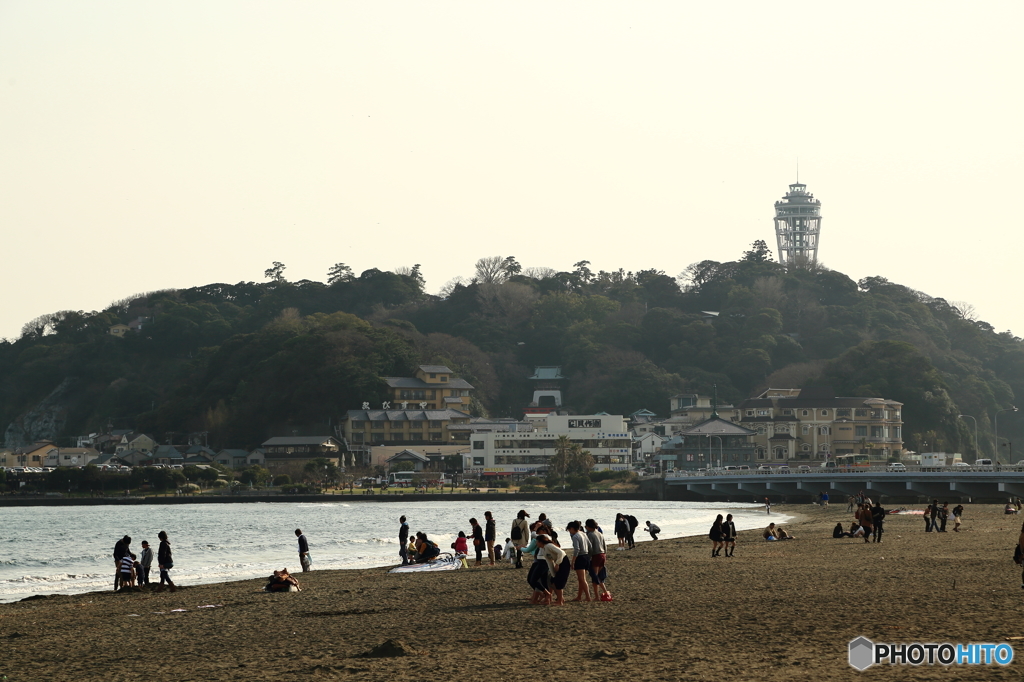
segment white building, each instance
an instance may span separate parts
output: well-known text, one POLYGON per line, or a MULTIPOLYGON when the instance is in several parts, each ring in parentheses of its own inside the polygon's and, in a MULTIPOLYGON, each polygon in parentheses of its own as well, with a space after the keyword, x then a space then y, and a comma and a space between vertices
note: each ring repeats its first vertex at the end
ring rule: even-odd
POLYGON ((532 432, 480 433, 471 435, 470 453, 465 456, 465 468, 467 475, 515 477, 547 474, 549 459, 555 455, 555 447, 559 436, 567 436, 571 442, 578 444, 593 455, 595 462, 594 470, 627 470, 630 466, 631 447, 632 443, 625 419, 620 415, 564 415, 548 414, 544 428, 532 432))

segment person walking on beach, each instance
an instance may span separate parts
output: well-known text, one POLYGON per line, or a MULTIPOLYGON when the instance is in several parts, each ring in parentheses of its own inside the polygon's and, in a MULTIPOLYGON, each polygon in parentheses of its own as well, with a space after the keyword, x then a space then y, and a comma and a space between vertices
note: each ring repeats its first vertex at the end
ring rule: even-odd
POLYGON ((661 531, 660 527, 648 520, 646 523, 646 528, 647 532, 652 536, 652 540, 658 540, 657 536, 661 531))
POLYGON ((566 529, 570 534, 573 548, 572 569, 576 575, 578 583, 578 590, 576 598, 572 600, 578 602, 591 601, 589 586, 586 579, 586 575, 590 567, 590 546, 588 536, 583 532, 579 521, 571 521, 566 529))
POLYGON ((170 545, 166 531, 161 531, 157 534, 160 540, 157 555, 158 566, 160 570, 160 582, 157 591, 163 592, 165 581, 171 592, 176 592, 176 587, 170 577, 169 572, 173 567, 173 559, 170 545))
POLYGON ((469 520, 471 524, 471 533, 475 554, 475 566, 482 566, 482 554, 485 544, 483 529, 480 525, 475 517, 469 520))
POLYGON ((822 492, 822 506, 826 508, 828 508, 829 504, 829 496, 827 491, 822 492))
POLYGON ((886 513, 884 509, 881 505, 880 500, 876 500, 874 507, 871 508, 871 515, 873 523, 874 533, 873 541, 877 543, 882 543, 883 527, 886 513))
POLYGON ((850 512, 854 510, 855 502, 856 501, 855 497, 851 495, 851 496, 848 497, 848 506, 846 512, 850 512))
POLYGON ((938 502, 936 498, 932 503, 929 509, 930 524, 928 532, 937 531, 937 519, 939 508, 938 502))
POLYGON ((311 559, 309 551, 308 541, 300 529, 296 529, 295 534, 298 539, 298 553, 301 566, 303 572, 309 572, 311 565, 311 559))
POLYGON ((399 553, 402 560, 402 565, 408 565, 409 563, 408 543, 409 533, 409 526, 404 515, 400 516, 400 527, 398 536, 400 548, 399 553))
POLYGON ((496 526, 495 522, 490 511, 485 511, 485 517, 486 521, 485 530, 485 539, 489 562, 492 567, 495 563, 495 554, 496 526))
POLYGON ((593 589, 594 601, 612 601, 612 597, 605 584, 607 573, 606 567, 607 549, 603 535, 598 529, 595 519, 586 519, 585 524, 587 538, 590 544, 590 565, 589 572, 593 589))
POLYGON ((964 508, 962 504, 958 504, 952 511, 953 516, 954 520, 954 532, 958 532, 961 525, 964 508))
POLYGON ((938 532, 946 532, 946 526, 948 518, 949 513, 948 508, 948 502, 944 502, 942 506, 939 511, 939 515, 940 525, 938 532))
POLYGON ((722 526, 723 522, 723 516, 718 514, 709 532, 709 536, 713 543, 713 547, 711 557, 713 558, 719 556, 719 552, 722 546, 724 546, 723 537, 723 530, 722 526))
POLYGON ((515 568, 522 568, 522 548, 529 544, 530 538, 529 524, 526 520, 530 515, 524 510, 520 510, 516 518, 513 522, 510 534, 511 539, 515 547, 515 568))
POLYGON ((154 557, 153 552, 149 545, 148 541, 142 541, 142 550, 140 558, 140 562, 141 570, 138 576, 138 584, 141 586, 148 586, 150 583, 149 576, 154 557))
POLYGON ((735 544, 737 533, 732 514, 728 514, 722 525, 722 543, 726 550, 725 556, 730 557, 734 556, 735 544))
POLYGON ((122 539, 116 542, 114 547, 113 554, 115 565, 114 591, 118 590, 120 586, 121 570, 121 561, 125 555, 129 553, 129 546, 131 542, 131 538, 126 534, 122 539))

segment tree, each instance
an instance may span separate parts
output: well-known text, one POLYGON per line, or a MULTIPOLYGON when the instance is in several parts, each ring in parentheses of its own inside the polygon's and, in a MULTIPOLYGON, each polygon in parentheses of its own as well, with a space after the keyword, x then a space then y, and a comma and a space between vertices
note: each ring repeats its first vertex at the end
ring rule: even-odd
POLYGON ((744 252, 742 260, 746 262, 764 263, 772 261, 772 251, 767 246, 765 240, 757 240, 752 243, 750 250, 744 252))
POLYGON ((475 275, 474 279, 479 283, 489 284, 500 283, 507 279, 508 274, 505 268, 506 259, 500 256, 480 258, 475 265, 475 275))
POLYGON ((522 268, 514 256, 507 256, 502 263, 502 269, 506 272, 506 276, 510 277, 518 275, 522 272, 522 268))
POLYGON ((355 278, 352 268, 344 263, 339 262, 333 265, 328 271, 328 285, 332 285, 338 282, 348 282, 354 280, 355 278))
POLYGON ((283 282, 284 280, 283 273, 286 267, 283 263, 274 261, 271 268, 265 270, 264 277, 275 282, 283 282))
POLYGON ((271 475, 267 469, 258 465, 252 465, 242 470, 238 478, 243 484, 252 485, 261 485, 270 479, 271 475))
POLYGON ((555 445, 555 454, 549 461, 549 471, 561 481, 568 477, 578 477, 588 475, 596 462, 590 452, 582 449, 581 444, 570 441, 568 436, 558 436, 555 445))

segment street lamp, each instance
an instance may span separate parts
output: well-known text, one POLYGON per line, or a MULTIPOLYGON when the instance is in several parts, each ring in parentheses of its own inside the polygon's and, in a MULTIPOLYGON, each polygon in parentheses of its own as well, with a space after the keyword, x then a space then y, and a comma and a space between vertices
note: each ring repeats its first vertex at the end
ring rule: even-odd
POLYGON ((718 463, 718 467, 720 471, 722 467, 723 451, 723 440, 721 436, 711 435, 709 433, 709 450, 712 450, 713 446, 710 441, 711 438, 718 438, 720 442, 720 449, 718 463))
MULTIPOLYGON (((1007 408, 996 411, 994 417, 994 452, 995 464, 999 465, 999 453, 998 449, 999 445, 998 440, 998 415, 1002 412, 1012 411, 1016 413, 1019 409, 1012 405, 1011 408, 1007 408)), ((1011 459, 1012 457, 1012 451, 1011 453, 1011 459)))
POLYGON ((980 453, 978 446, 978 427, 976 418, 970 415, 960 414, 959 413, 958 418, 970 418, 974 422, 975 428, 975 459, 977 459, 980 453))

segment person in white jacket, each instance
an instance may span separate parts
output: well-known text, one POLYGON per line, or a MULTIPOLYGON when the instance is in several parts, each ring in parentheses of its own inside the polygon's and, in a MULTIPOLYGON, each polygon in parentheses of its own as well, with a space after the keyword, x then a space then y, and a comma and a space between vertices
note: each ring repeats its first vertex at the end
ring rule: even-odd
POLYGON ((544 559, 547 563, 549 576, 552 584, 552 588, 545 603, 551 606, 553 597, 555 605, 564 605, 564 589, 571 571, 569 558, 563 550, 553 541, 552 537, 546 534, 537 535, 537 543, 543 552, 544 559))

